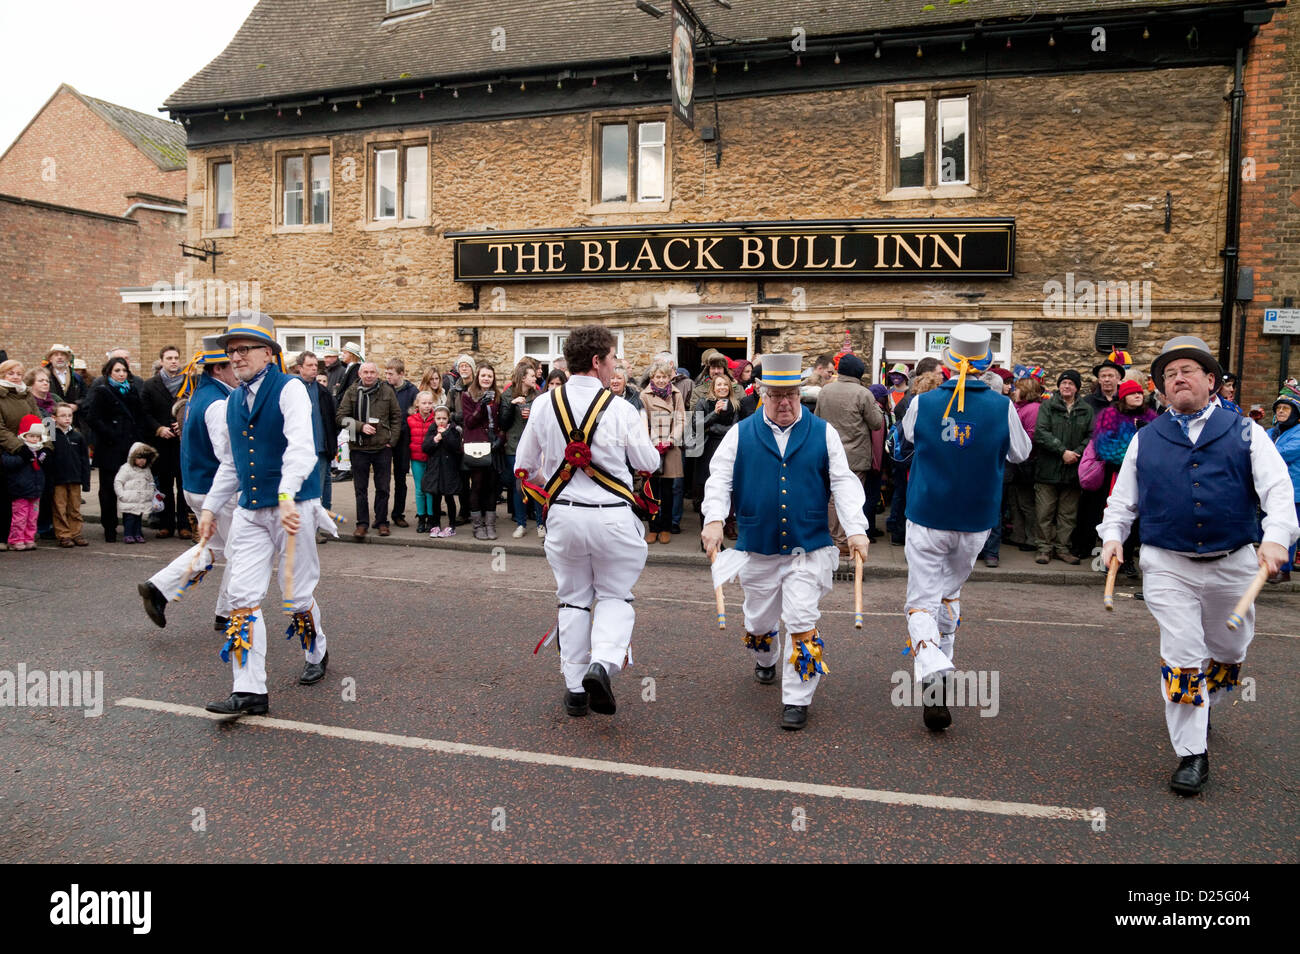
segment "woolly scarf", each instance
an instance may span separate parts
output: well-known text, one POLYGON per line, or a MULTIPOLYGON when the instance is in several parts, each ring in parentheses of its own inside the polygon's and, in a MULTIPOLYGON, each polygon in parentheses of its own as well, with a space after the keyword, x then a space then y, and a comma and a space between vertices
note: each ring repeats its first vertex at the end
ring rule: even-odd
POLYGON ((383 382, 382 380, 377 380, 375 384, 368 388, 358 384, 358 419, 363 423, 368 422, 370 416, 369 412, 371 399, 383 382))
POLYGON ((20 381, 15 383, 4 379, 0 379, 0 388, 10 390, 20 396, 26 394, 27 390, 26 384, 20 381))
POLYGON ((164 369, 160 369, 158 373, 167 388, 170 395, 175 398, 184 382, 186 376, 182 371, 175 374, 170 374, 164 369))
POLYGON ((1122 463, 1129 444, 1139 427, 1151 422, 1156 418, 1155 412, 1147 408, 1143 407, 1132 413, 1123 413, 1116 405, 1102 409, 1096 419, 1093 434, 1098 458, 1118 468, 1122 463))
POLYGON ((651 393, 666 401, 670 400, 670 396, 671 384, 665 386, 661 388, 650 382, 649 387, 651 393))

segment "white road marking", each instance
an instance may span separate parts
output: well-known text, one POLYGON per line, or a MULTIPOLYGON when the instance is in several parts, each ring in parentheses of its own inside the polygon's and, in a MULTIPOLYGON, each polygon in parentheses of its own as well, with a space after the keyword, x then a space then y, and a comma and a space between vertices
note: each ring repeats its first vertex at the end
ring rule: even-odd
MULTIPOLYGON (((1091 821, 1092 810, 1046 805, 897 792, 734 775, 576 757, 415 737, 250 715, 240 720, 248 725, 452 755, 468 756, 516 763, 565 768, 664 780, 886 804, 1045 819, 1091 821)), ((213 720, 227 718, 196 707, 128 697, 115 701, 118 706, 213 720)))

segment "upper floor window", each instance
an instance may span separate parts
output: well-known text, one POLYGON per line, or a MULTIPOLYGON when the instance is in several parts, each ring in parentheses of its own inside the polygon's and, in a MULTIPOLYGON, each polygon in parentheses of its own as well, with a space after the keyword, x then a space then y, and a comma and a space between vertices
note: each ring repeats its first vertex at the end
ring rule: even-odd
POLYGON ((330 158, 328 151, 287 154, 281 155, 281 226, 329 225, 331 197, 330 158))
POLYGON ((371 218, 376 221, 425 220, 428 215, 428 146, 424 144, 395 144, 372 147, 371 176, 373 181, 371 218))
POLYGON ((955 95, 933 92, 895 94, 889 99, 892 122, 888 180, 890 189, 933 189, 952 186, 973 186, 971 96, 966 93, 955 95))
POLYGON ((627 121, 598 122, 594 198, 597 203, 647 203, 664 201, 667 194, 667 124, 664 120, 641 121, 627 121))
POLYGON ((233 229, 233 163, 227 159, 211 162, 209 187, 211 197, 209 225, 210 229, 225 230, 233 229))
POLYGON ((432 5, 432 0, 387 0, 387 13, 396 13, 403 12, 410 9, 432 5))

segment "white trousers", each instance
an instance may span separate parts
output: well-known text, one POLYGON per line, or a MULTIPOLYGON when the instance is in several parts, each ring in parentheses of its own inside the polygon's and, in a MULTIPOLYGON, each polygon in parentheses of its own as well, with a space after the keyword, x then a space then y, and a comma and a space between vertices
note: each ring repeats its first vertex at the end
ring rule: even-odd
POLYGON ((756 664, 766 667, 775 665, 781 660, 782 704, 810 706, 821 676, 815 673, 805 682, 790 660, 794 649, 791 634, 815 629, 820 616, 819 601, 833 589, 833 574, 839 563, 838 550, 833 546, 798 555, 790 556, 749 553, 739 572, 739 580, 744 591, 743 612, 746 631, 761 636, 779 630, 783 619, 786 631, 784 639, 773 639, 773 649, 766 652, 752 650, 756 664))
MULTIPOLYGON (((204 576, 212 567, 212 563, 206 561, 198 567, 193 564, 203 547, 197 544, 184 552, 149 580, 170 603, 176 601, 200 583, 204 576)), ((215 531, 206 545, 214 561, 223 555, 235 508, 234 498, 215 516, 215 531)), ((229 599, 228 573, 224 571, 216 602, 216 615, 227 616, 233 604, 229 599)), ((195 514, 200 514, 203 508, 204 496, 186 491, 184 496, 195 514)))
POLYGON ((588 508, 557 504, 548 511, 544 551, 556 580, 558 611, 558 639, 563 677, 569 691, 582 692, 582 678, 592 662, 601 663, 611 677, 618 673, 628 655, 635 618, 631 592, 645 565, 648 550, 640 523, 630 507, 588 508))
MULTIPOLYGON (((250 629, 252 648, 242 666, 237 654, 230 655, 234 683, 233 692, 266 694, 267 619, 288 622, 279 605, 264 604, 273 566, 277 567, 282 589, 284 585, 288 535, 281 525, 278 506, 251 510, 236 506, 226 546, 227 565, 226 580, 233 609, 255 608, 250 629)), ((320 609, 313 598, 320 574, 316 540, 316 529, 333 530, 333 525, 316 499, 297 503, 302 522, 295 543, 292 593, 288 595, 294 612, 311 611, 316 635, 315 650, 305 653, 307 663, 320 663, 327 649, 320 609)), ((281 626, 275 625, 275 632, 282 633, 281 626)))
MULTIPOLYGON (((1207 671, 1211 659, 1221 663, 1243 663, 1254 632, 1254 605, 1243 615, 1244 623, 1235 632, 1227 629, 1226 621, 1258 570, 1258 563, 1254 547, 1246 546, 1221 560, 1199 561, 1145 543, 1140 550, 1144 600, 1160 628, 1160 652, 1166 666, 1207 671)), ((1179 757, 1206 752, 1210 706, 1226 697, 1225 691, 1210 692, 1202 688, 1203 705, 1170 701, 1162 674, 1159 683, 1171 744, 1179 757)))
POLYGON ((908 567, 905 611, 909 635, 914 648, 923 640, 938 646, 951 662, 953 658, 955 635, 960 619, 960 593, 991 531, 966 532, 933 529, 908 520, 906 526, 905 557, 908 567))

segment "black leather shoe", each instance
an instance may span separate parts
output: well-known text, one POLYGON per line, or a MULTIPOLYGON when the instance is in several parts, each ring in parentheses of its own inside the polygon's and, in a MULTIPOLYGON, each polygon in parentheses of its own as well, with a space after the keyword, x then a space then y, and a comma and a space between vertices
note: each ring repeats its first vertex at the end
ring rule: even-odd
POLYGON ((214 631, 219 632, 225 632, 229 625, 229 618, 221 615, 216 615, 214 618, 214 631))
POLYGON ((1209 779, 1208 752, 1200 754, 1182 757, 1179 766, 1172 776, 1170 782, 1171 789, 1183 796, 1191 796, 1199 794, 1209 779))
POLYGON ((952 722, 951 714, 946 704, 946 684, 945 687, 945 698, 939 704, 933 705, 925 704, 924 700, 935 692, 931 687, 935 680, 928 680, 924 683, 922 697, 923 721, 926 727, 933 731, 942 731, 949 727, 952 722))
POLYGON ((587 715, 589 711, 588 694, 585 692, 574 692, 566 690, 564 697, 564 709, 569 716, 578 717, 587 715))
POLYGON ((240 716, 245 714, 252 715, 266 714, 269 710, 268 694, 232 693, 228 699, 211 703, 205 706, 207 711, 224 715, 240 716))
POLYGON ((166 624, 165 613, 167 602, 155 585, 150 582, 139 583, 137 589, 142 599, 145 612, 154 624, 160 628, 165 628, 166 624))
POLYGON ((325 676, 328 663, 328 649, 319 663, 306 663, 303 673, 299 681, 299 685, 310 685, 320 681, 325 676))
POLYGON ((786 704, 783 708, 781 727, 785 730, 795 731, 803 729, 807 723, 808 707, 804 706, 786 704))
POLYGON ((592 662, 582 681, 583 688, 587 695, 590 710, 600 714, 611 715, 616 712, 616 705, 607 672, 601 664, 592 662))
POLYGON ((776 681, 776 665, 764 667, 756 663, 754 671, 754 676, 757 682, 766 685, 774 684, 776 681))

